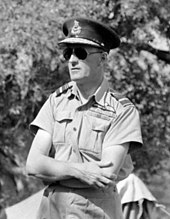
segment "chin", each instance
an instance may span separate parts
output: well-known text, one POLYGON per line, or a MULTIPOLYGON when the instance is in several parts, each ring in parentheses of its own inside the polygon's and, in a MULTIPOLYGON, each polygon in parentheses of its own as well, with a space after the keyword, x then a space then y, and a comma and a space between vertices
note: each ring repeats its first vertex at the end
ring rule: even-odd
POLYGON ((84 82, 83 78, 72 78, 70 79, 78 84, 83 84, 84 82))
POLYGON ((78 75, 71 75, 70 78, 71 76, 71 80, 75 81, 84 79, 78 75))

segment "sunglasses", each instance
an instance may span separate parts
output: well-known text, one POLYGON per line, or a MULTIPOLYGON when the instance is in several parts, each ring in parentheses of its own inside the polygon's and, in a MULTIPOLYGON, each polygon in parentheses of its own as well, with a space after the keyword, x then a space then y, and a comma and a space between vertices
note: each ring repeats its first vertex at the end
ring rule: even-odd
POLYGON ((64 59, 68 61, 73 53, 78 59, 84 60, 86 59, 88 55, 98 53, 104 53, 101 51, 97 51, 91 52, 85 51, 87 50, 81 47, 76 47, 78 48, 66 48, 63 52, 63 57, 66 58, 64 59))

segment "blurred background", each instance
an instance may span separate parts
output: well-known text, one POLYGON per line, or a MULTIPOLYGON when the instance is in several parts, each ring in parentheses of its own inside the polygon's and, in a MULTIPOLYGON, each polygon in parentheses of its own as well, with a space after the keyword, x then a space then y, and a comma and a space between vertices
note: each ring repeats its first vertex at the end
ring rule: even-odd
MULTIPOLYGON (((169 11, 170 7, 170 1, 162 0, 87 0, 0 0, 0 208, 5 208, 21 201, 43 188, 41 182, 30 177, 26 176, 24 167, 26 159, 31 143, 33 137, 29 130, 29 124, 33 119, 48 96, 52 92, 60 86, 69 81, 67 65, 62 56, 57 44, 63 38, 62 29, 62 24, 65 19, 74 16, 84 16, 93 18, 106 23, 114 27, 121 39, 121 47, 110 52, 106 73, 108 79, 112 88, 126 95, 136 106, 140 113, 142 130, 144 145, 142 149, 134 152, 132 155, 135 168, 135 172, 146 184, 151 191, 161 204, 165 205, 170 212, 170 15, 169 11)), ((168 218, 164 213, 160 218, 168 218)))

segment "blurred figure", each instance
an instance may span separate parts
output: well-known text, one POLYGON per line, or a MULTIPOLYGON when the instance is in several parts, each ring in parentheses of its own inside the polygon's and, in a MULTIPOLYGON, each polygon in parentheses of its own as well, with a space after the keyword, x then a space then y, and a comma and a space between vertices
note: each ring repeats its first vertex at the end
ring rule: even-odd
POLYGON ((157 202, 156 198, 153 196, 147 187, 135 174, 131 173, 127 178, 121 181, 117 184, 118 191, 120 195, 124 218, 125 219, 155 219, 155 216, 154 216, 156 212, 157 202))
POLYGON ((5 211, 3 207, 0 205, 0 219, 7 219, 7 216, 5 211))

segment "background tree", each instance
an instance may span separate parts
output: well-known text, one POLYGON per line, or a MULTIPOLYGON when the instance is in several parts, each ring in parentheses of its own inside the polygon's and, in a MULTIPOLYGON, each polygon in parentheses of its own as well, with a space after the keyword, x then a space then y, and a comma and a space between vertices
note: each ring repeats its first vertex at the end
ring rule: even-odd
POLYGON ((145 181, 150 180, 149 176, 154 174, 164 176, 162 170, 168 172, 170 167, 167 162, 169 157, 170 149, 170 76, 169 55, 170 17, 169 12, 170 2, 163 0, 128 0, 124 1, 118 0, 91 0, 87 1, 79 0, 35 0, 0 0, 0 18, 1 22, 0 31, 0 107, 1 111, 0 116, 0 164, 1 168, 0 181, 0 203, 6 206, 22 199, 39 188, 39 182, 25 176, 24 170, 25 160, 31 143, 32 137, 28 129, 29 124, 33 119, 49 94, 61 85, 70 80, 69 79, 67 68, 57 44, 63 37, 61 29, 61 25, 66 18, 79 15, 88 17, 92 17, 111 25, 116 29, 121 38, 122 43, 120 48, 110 52, 106 75, 109 79, 112 87, 117 90, 128 96, 140 111, 144 143, 142 150, 135 152, 133 156, 135 163, 135 168, 145 181), (158 39, 161 40, 161 47, 157 45, 158 39))

